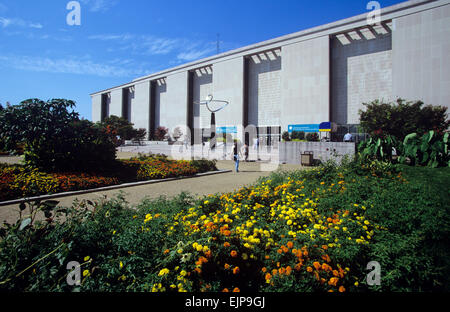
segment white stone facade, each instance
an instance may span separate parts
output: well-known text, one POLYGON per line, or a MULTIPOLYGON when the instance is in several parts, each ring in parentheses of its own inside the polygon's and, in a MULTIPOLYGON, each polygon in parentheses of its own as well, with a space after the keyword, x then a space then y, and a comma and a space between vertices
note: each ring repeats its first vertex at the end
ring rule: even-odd
MULTIPOLYGON (((210 127, 210 114, 205 107, 196 105, 210 94, 216 99, 229 101, 230 105, 216 115, 216 126, 234 126, 240 129, 249 124, 257 127, 278 126, 283 133, 290 124, 316 124, 329 121, 344 125, 359 123, 358 112, 363 107, 362 103, 377 99, 392 100, 401 97, 410 100, 422 100, 427 104, 449 106, 450 88, 450 0, 412 0, 382 9, 380 25, 367 25, 367 14, 361 15, 270 40, 193 62, 140 78, 120 86, 92 94, 92 120, 98 121, 110 115, 125 116, 139 128, 146 128, 150 134, 158 126, 168 127, 171 131, 178 126, 188 127, 197 132, 210 127)), ((244 141, 243 131, 239 131, 237 137, 244 141)))

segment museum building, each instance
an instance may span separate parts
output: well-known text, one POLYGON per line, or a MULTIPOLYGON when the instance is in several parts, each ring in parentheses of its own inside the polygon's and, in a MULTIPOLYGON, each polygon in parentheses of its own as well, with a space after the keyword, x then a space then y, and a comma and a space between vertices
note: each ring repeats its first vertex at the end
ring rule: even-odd
POLYGON ((190 130, 192 142, 197 138, 206 138, 210 136, 211 115, 205 105, 197 105, 210 95, 214 98, 229 102, 228 106, 216 114, 216 131, 226 133, 243 141, 247 138, 245 132, 249 125, 253 125, 259 138, 266 143, 279 139, 282 132, 297 130, 316 131, 321 123, 327 122, 354 130, 359 123, 358 111, 363 107, 363 103, 379 99, 390 101, 400 97, 409 100, 421 100, 428 104, 449 106, 450 92, 450 0, 423 1, 413 0, 381 9, 380 20, 377 24, 368 23, 368 13, 269 40, 202 59, 136 79, 128 83, 91 94, 92 102, 92 118, 95 123, 111 115, 126 117, 137 128, 145 128, 151 137, 158 126, 168 127, 170 134, 177 127, 190 130))

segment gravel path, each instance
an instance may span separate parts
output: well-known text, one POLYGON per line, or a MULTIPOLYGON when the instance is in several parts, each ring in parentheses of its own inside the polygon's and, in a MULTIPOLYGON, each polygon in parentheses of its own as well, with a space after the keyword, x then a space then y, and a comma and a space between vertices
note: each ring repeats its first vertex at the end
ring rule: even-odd
MULTIPOLYGON (((267 164, 252 162, 246 163, 241 161, 239 173, 234 172, 234 163, 231 161, 219 161, 216 166, 220 169, 233 169, 233 172, 195 178, 171 181, 125 188, 122 190, 126 193, 125 197, 130 204, 134 205, 140 203, 144 197, 153 198, 157 198, 161 196, 165 196, 169 197, 174 196, 184 191, 197 196, 202 196, 210 194, 229 192, 239 189, 243 186, 255 183, 259 177, 270 175, 271 171, 265 171, 277 169, 275 167, 271 167, 267 164)), ((60 201, 60 206, 70 206, 75 199, 87 199, 94 200, 102 197, 106 195, 109 198, 114 197, 121 189, 91 193, 80 195, 70 196, 54 199, 60 201)), ((18 205, 0 206, 0 225, 3 221, 12 222, 16 222, 18 215, 18 205)), ((292 170, 299 169, 302 167, 295 165, 280 165, 280 169, 285 170, 292 170)))

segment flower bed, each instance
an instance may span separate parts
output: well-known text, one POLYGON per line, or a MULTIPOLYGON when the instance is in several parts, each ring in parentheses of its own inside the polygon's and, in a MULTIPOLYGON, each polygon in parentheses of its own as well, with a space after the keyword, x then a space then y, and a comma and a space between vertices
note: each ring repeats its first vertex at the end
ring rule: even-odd
POLYGON ((406 175, 398 171, 396 166, 374 163, 367 165, 352 164, 339 167, 326 165, 317 169, 292 173, 275 173, 256 184, 231 193, 211 195, 198 200, 184 194, 172 199, 147 200, 131 210, 121 197, 100 203, 85 202, 66 210, 65 223, 46 222, 28 225, 25 230, 19 230, 22 220, 2 233, 18 239, 0 240, 0 282, 0 289, 43 291, 196 291, 283 291, 318 292, 377 291, 413 291, 448 290, 449 282, 450 254, 448 249, 449 221, 448 188, 448 171, 426 171, 422 176, 406 175), (66 265, 70 261, 78 261, 82 266, 82 284, 76 288, 65 283, 66 265), (382 269, 381 284, 373 287, 367 283, 367 263, 378 260, 382 269), (96 209, 79 209, 91 205, 96 209), (17 249, 22 252, 17 258, 17 249))
POLYGON ((105 174, 73 173, 48 173, 42 172, 37 169, 29 169, 18 166, 4 166, 0 168, 0 201, 4 201, 23 197, 27 197, 71 191, 84 190, 119 184, 122 183, 183 176, 190 176, 199 173, 211 170, 217 170, 214 162, 204 160, 200 161, 178 161, 163 159, 144 157, 142 160, 138 159, 124 160, 117 162, 116 166, 109 172, 105 174), (195 164, 199 162, 204 165, 201 167, 195 164))

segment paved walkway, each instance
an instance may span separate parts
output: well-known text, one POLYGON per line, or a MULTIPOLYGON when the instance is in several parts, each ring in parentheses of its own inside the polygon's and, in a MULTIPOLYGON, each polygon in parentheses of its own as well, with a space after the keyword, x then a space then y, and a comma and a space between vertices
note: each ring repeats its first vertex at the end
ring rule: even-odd
MULTIPOLYGON (((174 196, 184 191, 188 192, 199 197, 210 194, 229 192, 239 189, 243 186, 255 183, 259 177, 270 175, 271 171, 264 171, 271 169, 276 169, 276 167, 272 168, 267 164, 252 162, 246 163, 241 161, 239 173, 234 172, 234 163, 231 161, 219 161, 216 166, 220 169, 233 169, 233 172, 201 177, 163 182, 159 183, 130 187, 122 189, 126 194, 125 197, 130 204, 134 205, 140 203, 144 197, 153 198, 157 198, 161 196, 165 196, 169 197, 174 196)), ((121 189, 104 191, 64 197, 54 199, 60 201, 60 206, 70 206, 75 199, 87 199, 94 200, 102 197, 106 195, 109 198, 114 197, 121 189)), ((17 221, 18 211, 18 205, 0 206, 0 224, 6 221, 11 223, 17 221)), ((299 169, 302 167, 295 165, 280 165, 281 170, 292 170, 299 169)), ((122 158, 130 155, 118 155, 122 158)))

